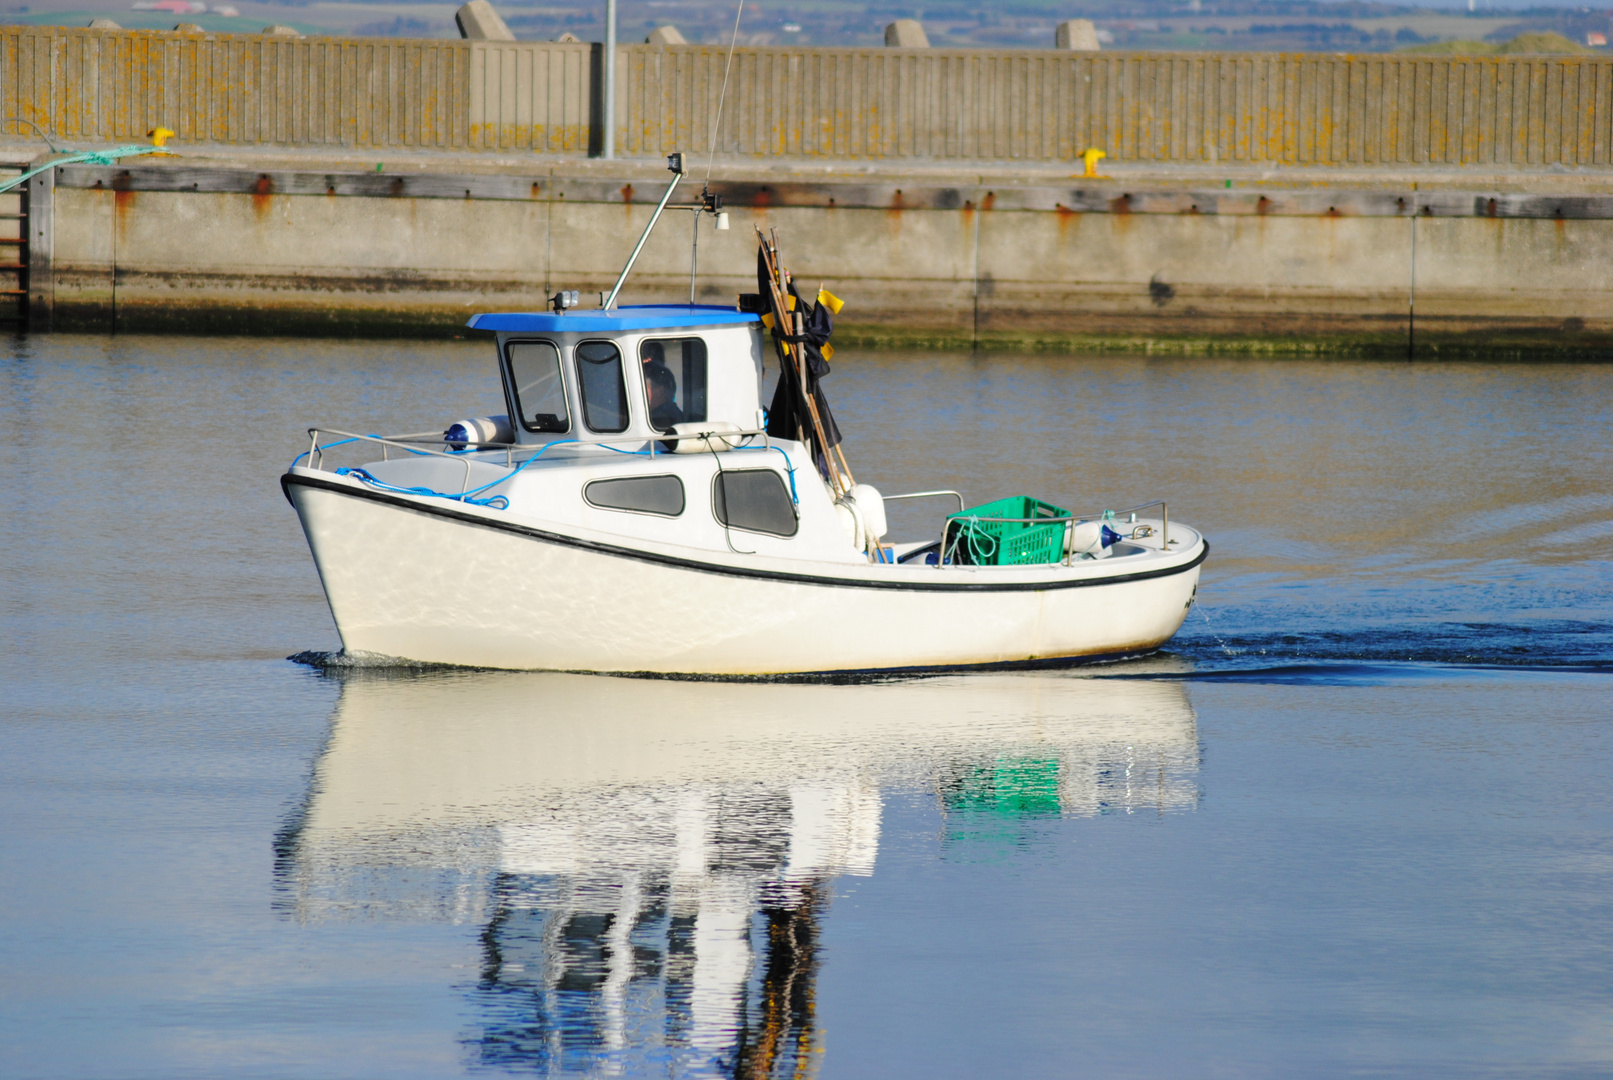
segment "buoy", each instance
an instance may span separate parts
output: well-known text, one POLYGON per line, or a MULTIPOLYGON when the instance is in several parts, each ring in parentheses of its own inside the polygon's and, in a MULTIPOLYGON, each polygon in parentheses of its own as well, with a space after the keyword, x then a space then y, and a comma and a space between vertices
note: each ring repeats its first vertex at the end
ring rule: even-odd
POLYGON ((513 443, 513 431, 507 415, 498 416, 473 418, 454 422, 444 431, 443 440, 455 451, 463 451, 468 445, 488 443, 513 443))

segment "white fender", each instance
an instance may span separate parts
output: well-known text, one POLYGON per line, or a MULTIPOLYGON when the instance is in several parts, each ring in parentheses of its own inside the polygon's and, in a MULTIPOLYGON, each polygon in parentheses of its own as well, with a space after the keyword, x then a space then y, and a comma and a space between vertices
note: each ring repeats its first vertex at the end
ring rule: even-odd
POLYGON ((726 451, 733 448, 740 440, 723 438, 723 434, 741 431, 740 427, 730 422, 713 420, 677 423, 672 426, 673 435, 684 436, 676 441, 673 452, 679 454, 694 454, 726 451))
POLYGON ((888 526, 883 497, 877 489, 868 484, 856 484, 848 493, 847 498, 855 503, 863 519, 866 534, 870 539, 870 544, 884 537, 888 530, 888 526))
POLYGON ((1066 552, 1073 555, 1084 556, 1096 559, 1108 557, 1111 550, 1103 545, 1103 520, 1074 523, 1066 535, 1066 552))
POLYGON ((847 499, 842 499, 834 504, 837 518, 855 548, 862 549, 866 547, 866 530, 863 518, 855 502, 847 499))
POLYGON ((444 432, 443 439, 453 450, 463 450, 468 444, 495 443, 509 443, 514 441, 513 431, 508 415, 472 418, 454 422, 444 432))

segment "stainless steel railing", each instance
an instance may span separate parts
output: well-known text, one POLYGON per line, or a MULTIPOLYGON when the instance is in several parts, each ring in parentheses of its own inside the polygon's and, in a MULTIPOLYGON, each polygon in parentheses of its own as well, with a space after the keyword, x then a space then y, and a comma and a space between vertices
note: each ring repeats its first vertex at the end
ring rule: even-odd
POLYGON ((566 439, 542 443, 466 442, 462 452, 439 449, 443 442, 442 432, 438 431, 382 436, 315 427, 307 428, 311 447, 292 464, 307 459, 309 468, 322 470, 325 451, 355 442, 363 442, 381 446, 382 461, 390 460, 390 450, 396 448, 418 456, 438 456, 462 463, 464 468, 460 494, 468 490, 471 466, 476 452, 504 450, 504 468, 514 470, 516 466, 515 454, 524 449, 538 455, 554 445, 580 446, 648 443, 648 456, 655 456, 660 442, 690 440, 710 445, 761 436, 762 441, 758 449, 772 448, 765 429, 737 430, 700 430, 652 438, 640 434, 591 438, 586 440, 566 439), (337 437, 338 441, 320 445, 320 435, 337 437))

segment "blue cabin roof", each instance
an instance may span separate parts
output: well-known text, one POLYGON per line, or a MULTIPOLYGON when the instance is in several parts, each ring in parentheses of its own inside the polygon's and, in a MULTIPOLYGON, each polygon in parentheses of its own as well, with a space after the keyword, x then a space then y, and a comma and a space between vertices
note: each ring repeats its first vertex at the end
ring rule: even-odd
POLYGON ((466 323, 469 328, 488 331, 549 333, 582 332, 609 334, 622 331, 695 327, 759 322, 760 315, 738 311, 731 307, 708 305, 629 305, 608 310, 574 310, 565 314, 547 312, 479 313, 466 323))

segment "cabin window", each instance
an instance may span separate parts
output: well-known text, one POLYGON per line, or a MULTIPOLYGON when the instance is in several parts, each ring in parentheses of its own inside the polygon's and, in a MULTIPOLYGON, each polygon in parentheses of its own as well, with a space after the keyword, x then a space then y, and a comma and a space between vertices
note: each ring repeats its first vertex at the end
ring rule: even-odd
POLYGON ((707 348, 702 338, 683 338, 647 340, 640 343, 640 360, 651 427, 661 431, 670 431, 675 423, 707 420, 707 348))
POLYGON ((674 517, 681 515, 685 507, 684 487, 677 476, 666 476, 630 477, 595 480, 584 486, 584 497, 589 504, 597 507, 674 517))
POLYGON ((511 389, 515 411, 526 431, 564 433, 571 429, 561 373, 559 351, 553 343, 546 341, 510 342, 507 346, 508 383, 511 389))
POLYGON ((627 429, 628 412, 620 351, 613 343, 604 340, 579 343, 575 349, 576 364, 584 421, 590 430, 600 433, 618 433, 627 429))
POLYGON ((714 486, 714 515, 721 524, 735 528, 787 537, 795 535, 798 526, 793 503, 783 477, 777 472, 766 469, 749 470, 723 470, 716 475, 714 486))

